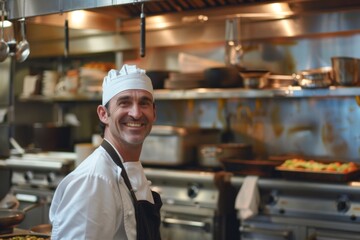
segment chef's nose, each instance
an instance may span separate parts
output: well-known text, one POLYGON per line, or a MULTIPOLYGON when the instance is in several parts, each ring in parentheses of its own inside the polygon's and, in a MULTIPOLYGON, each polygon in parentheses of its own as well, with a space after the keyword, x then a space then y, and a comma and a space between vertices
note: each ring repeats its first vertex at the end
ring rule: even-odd
POLYGON ((133 104, 129 112, 129 115, 135 118, 137 118, 141 117, 142 113, 140 106, 137 104, 133 104))

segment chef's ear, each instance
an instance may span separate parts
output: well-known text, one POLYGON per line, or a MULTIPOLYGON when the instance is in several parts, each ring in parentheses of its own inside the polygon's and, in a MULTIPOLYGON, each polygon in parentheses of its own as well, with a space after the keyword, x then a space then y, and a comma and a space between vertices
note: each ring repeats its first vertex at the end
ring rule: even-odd
POLYGON ((108 111, 106 107, 102 105, 99 105, 97 108, 97 113, 100 121, 104 123, 107 123, 108 117, 108 111))

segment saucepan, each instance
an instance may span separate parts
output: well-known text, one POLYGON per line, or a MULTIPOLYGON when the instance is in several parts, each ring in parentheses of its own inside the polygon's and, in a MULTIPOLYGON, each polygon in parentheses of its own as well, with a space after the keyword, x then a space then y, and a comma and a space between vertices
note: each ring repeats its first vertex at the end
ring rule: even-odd
POLYGON ((0 209, 0 234, 12 233, 13 232, 13 228, 19 224, 24 220, 26 213, 27 212, 44 204, 44 202, 40 202, 30 205, 22 210, 18 209, 9 209, 3 208, 5 209, 0 209))
POLYGON ((338 84, 344 86, 349 86, 358 85, 360 81, 360 59, 348 57, 332 57, 331 60, 332 64, 334 81, 338 84))

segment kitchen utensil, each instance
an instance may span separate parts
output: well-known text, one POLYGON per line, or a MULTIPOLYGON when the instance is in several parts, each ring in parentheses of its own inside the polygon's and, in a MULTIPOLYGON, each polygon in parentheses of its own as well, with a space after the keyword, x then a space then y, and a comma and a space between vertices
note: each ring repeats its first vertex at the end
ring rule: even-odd
POLYGON ((254 89, 265 88, 267 85, 267 78, 270 73, 270 71, 264 70, 243 70, 239 73, 243 80, 243 84, 244 88, 254 89))
POLYGON ((37 202, 39 203, 32 204, 28 206, 22 210, 18 209, 0 209, 0 234, 11 233, 13 232, 13 228, 24 220, 25 217, 27 212, 44 204, 44 202, 37 202))
POLYGON ((21 29, 21 35, 22 39, 18 44, 16 48, 16 54, 15 52, 16 59, 18 62, 22 62, 26 60, 28 57, 30 53, 30 49, 28 41, 26 40, 25 33, 25 20, 23 17, 20 21, 21 29))
POLYGON ((326 88, 332 85, 332 80, 331 76, 332 68, 330 67, 324 67, 320 68, 301 71, 299 74, 295 74, 294 76, 298 83, 302 88, 326 88))
POLYGON ((146 26, 144 10, 144 6, 143 2, 141 6, 140 23, 140 57, 145 57, 145 50, 146 40, 145 36, 146 32, 146 26))
POLYGON ((349 86, 358 85, 360 81, 360 59, 348 57, 333 57, 331 58, 333 73, 334 81, 338 84, 344 86, 349 86))
POLYGON ((242 65, 243 50, 240 39, 240 35, 239 37, 241 31, 240 26, 240 18, 236 18, 234 19, 227 19, 225 25, 225 62, 227 66, 232 66, 236 67, 240 69, 243 68, 242 65))
POLYGON ((218 67, 214 68, 208 68, 204 70, 204 78, 208 87, 213 88, 224 88, 241 87, 242 84, 241 77, 237 68, 235 67, 218 67))
POLYGON ((64 53, 64 57, 67 58, 69 54, 69 28, 68 19, 65 19, 64 28, 64 36, 65 40, 64 53))
POLYGON ((1 30, 0 49, 0 62, 2 62, 8 57, 9 53, 9 48, 8 44, 4 41, 4 21, 5 7, 5 3, 6 2, 2 1, 2 14, 1 19, 2 23, 1 30))

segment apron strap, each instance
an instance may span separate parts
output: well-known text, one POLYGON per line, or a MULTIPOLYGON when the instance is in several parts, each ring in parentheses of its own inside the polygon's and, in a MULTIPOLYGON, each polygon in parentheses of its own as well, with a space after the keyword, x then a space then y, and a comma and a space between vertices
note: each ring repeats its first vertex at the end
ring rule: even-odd
POLYGON ((121 160, 119 156, 112 146, 105 140, 103 140, 101 144, 101 145, 108 153, 111 157, 114 163, 119 166, 122 170, 121 172, 121 176, 122 176, 126 185, 129 190, 135 204, 137 201, 137 199, 134 191, 132 187, 128 176, 121 160))

